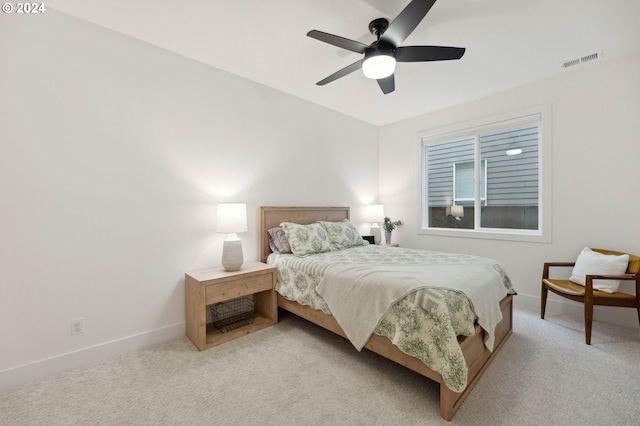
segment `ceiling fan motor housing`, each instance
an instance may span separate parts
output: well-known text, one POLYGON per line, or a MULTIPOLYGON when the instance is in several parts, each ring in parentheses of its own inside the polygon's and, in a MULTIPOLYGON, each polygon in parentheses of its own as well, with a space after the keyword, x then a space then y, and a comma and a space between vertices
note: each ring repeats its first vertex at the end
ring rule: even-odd
POLYGON ((364 60, 377 56, 381 55, 392 56, 395 60, 395 49, 393 46, 381 43, 381 44, 376 43, 376 44, 370 46, 365 49, 364 56, 364 60))

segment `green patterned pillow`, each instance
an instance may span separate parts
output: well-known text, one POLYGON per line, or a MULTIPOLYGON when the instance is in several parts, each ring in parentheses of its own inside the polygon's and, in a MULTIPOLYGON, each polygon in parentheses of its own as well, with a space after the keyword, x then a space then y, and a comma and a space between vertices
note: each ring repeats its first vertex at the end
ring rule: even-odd
POLYGON ((330 241, 336 249, 341 249, 368 244, 367 240, 364 240, 353 224, 347 219, 345 219, 341 222, 332 222, 320 221, 326 230, 330 241))
POLYGON ((284 222, 279 225, 282 227, 291 247, 293 254, 297 256, 305 256, 311 254, 332 251, 333 249, 325 228, 319 223, 314 223, 307 225, 301 225, 288 222, 284 222))

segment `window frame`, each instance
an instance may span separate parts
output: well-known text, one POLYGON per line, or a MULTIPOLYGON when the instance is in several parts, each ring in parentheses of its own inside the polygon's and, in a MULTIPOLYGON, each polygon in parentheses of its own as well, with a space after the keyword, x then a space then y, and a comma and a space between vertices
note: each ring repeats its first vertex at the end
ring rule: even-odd
MULTIPOLYGON (((552 217, 551 213, 552 187, 552 111, 551 104, 545 104, 519 110, 421 131, 417 133, 418 149, 417 161, 418 167, 418 235, 446 236, 544 243, 551 243, 552 237, 552 217), (539 217, 538 221, 539 225, 537 230, 533 230, 502 228, 481 228, 479 223, 475 223, 474 229, 448 228, 434 228, 428 226, 427 183, 426 162, 427 150, 422 147, 427 145, 479 134, 505 128, 515 127, 529 122, 538 123, 539 129, 538 151, 539 217)), ((476 147, 475 162, 482 161, 479 151, 476 147)), ((476 179, 476 196, 479 189, 479 183, 476 179)))

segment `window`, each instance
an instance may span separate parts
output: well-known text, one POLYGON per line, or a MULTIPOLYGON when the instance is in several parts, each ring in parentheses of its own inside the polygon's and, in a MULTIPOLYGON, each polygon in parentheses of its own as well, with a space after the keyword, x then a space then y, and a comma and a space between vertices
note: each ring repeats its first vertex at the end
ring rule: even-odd
POLYGON ((550 107, 541 107, 537 109, 472 123, 462 124, 448 128, 424 132, 420 135, 421 147, 421 233, 546 242, 550 242, 550 157, 550 107))
MULTIPOLYGON (((463 202, 474 202, 474 161, 465 161, 463 162, 457 162, 453 163, 453 175, 454 179, 453 190, 453 197, 454 205, 463 202)), ((486 160, 481 160, 480 185, 480 198, 483 205, 486 201, 486 160)))

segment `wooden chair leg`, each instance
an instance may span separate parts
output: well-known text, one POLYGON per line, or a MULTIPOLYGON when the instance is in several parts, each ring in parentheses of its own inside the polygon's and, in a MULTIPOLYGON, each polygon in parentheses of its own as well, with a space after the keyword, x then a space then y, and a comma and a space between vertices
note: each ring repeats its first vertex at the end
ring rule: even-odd
MULTIPOLYGON (((540 319, 544 319, 545 315, 547 298, 548 290, 544 284, 542 284, 541 291, 541 304, 540 319)), ((640 314, 640 309, 639 311, 639 316, 640 314)))
POLYGON ((586 344, 589 345, 591 344, 591 336, 593 316, 593 302, 589 303, 588 301, 585 301, 585 330, 586 344))

